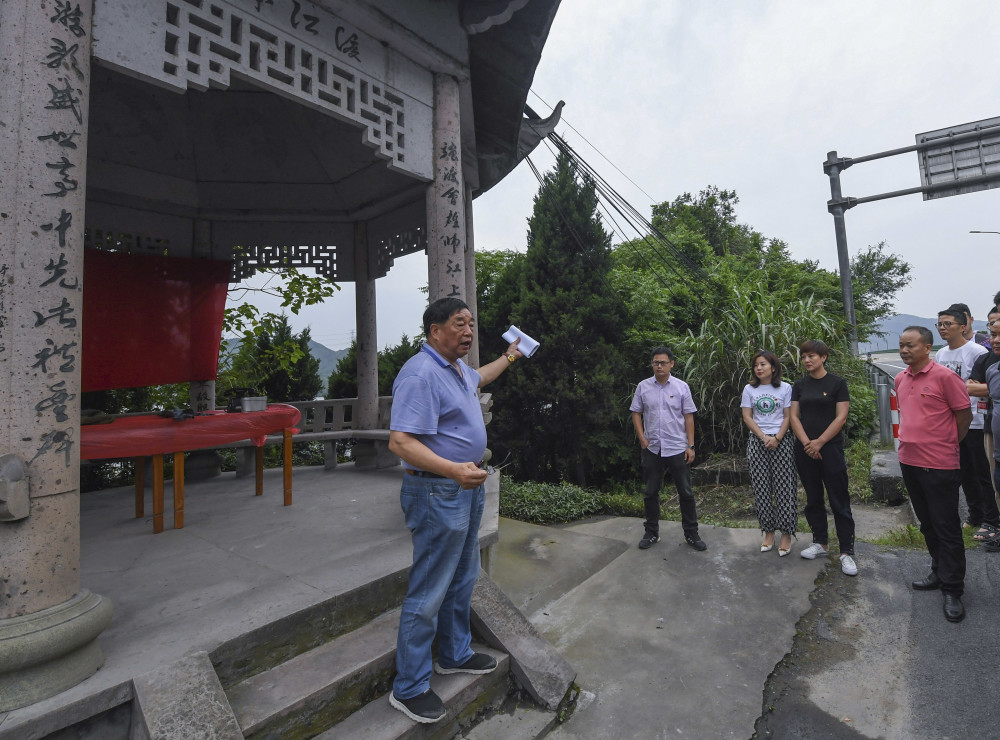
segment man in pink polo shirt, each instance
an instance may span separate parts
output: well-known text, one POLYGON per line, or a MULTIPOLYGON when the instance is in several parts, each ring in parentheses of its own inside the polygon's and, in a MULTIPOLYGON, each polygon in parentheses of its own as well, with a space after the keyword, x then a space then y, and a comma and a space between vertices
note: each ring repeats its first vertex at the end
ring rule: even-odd
POLYGON ((902 476, 932 559, 930 575, 911 584, 915 590, 942 590, 944 597, 944 615, 948 621, 959 622, 966 616, 962 600, 966 562, 958 506, 959 487, 961 483, 959 444, 966 434, 972 418, 966 386, 958 374, 931 359, 932 333, 924 327, 910 326, 899 337, 899 355, 908 368, 896 376, 895 383, 900 415, 898 456, 902 471, 902 476))

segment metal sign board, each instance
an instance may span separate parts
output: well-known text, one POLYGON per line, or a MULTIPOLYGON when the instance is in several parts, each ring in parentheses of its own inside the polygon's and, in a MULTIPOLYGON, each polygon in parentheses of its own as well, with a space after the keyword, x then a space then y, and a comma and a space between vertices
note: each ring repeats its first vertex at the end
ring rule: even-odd
POLYGON ((940 143, 940 145, 917 151, 922 186, 940 185, 953 181, 956 186, 923 193, 924 200, 940 198, 1000 187, 1000 180, 962 185, 963 180, 991 175, 1000 176, 1000 118, 994 118, 915 135, 917 145, 940 143), (956 144, 950 141, 955 136, 979 131, 981 137, 956 144))

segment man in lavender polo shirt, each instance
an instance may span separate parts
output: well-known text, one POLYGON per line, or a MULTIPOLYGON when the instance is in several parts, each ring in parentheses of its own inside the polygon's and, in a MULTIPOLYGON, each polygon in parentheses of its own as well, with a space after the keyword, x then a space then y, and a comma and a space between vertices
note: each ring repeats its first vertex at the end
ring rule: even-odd
POLYGON ((683 529, 686 541, 694 550, 705 551, 707 546, 699 535, 695 501, 691 484, 690 465, 695 456, 694 433, 694 414, 697 410, 688 385, 680 379, 671 376, 675 356, 668 347, 658 346, 652 352, 653 376, 638 383, 630 409, 641 448, 641 464, 645 485, 644 503, 645 513, 644 535, 638 544, 639 549, 647 549, 659 540, 660 494, 665 473, 669 470, 679 495, 683 529))
POLYGON ((961 480, 959 445, 972 420, 967 388, 958 374, 930 358, 933 336, 926 327, 910 326, 899 337, 899 354, 908 369, 896 375, 895 384, 900 414, 898 455, 902 476, 932 559, 930 575, 911 584, 915 590, 942 590, 944 597, 943 611, 947 621, 960 622, 966 614, 960 597, 963 593, 966 562, 958 505, 961 480))
POLYGON ((445 716, 444 704, 430 687, 431 671, 441 674, 463 673, 484 674, 496 669, 497 662, 489 655, 472 651, 470 624, 471 598, 480 567, 478 532, 484 505, 484 482, 488 474, 482 465, 487 438, 477 389, 491 382, 521 356, 515 340, 497 360, 474 370, 462 361, 472 347, 474 321, 467 304, 456 298, 443 298, 432 303, 422 315, 426 342, 419 353, 407 361, 394 381, 389 448, 404 461, 401 504, 414 547, 407 594, 402 604, 396 651, 397 673, 389 699, 391 705, 416 722, 433 723, 445 716), (438 659, 432 663, 431 644, 437 635, 438 659))

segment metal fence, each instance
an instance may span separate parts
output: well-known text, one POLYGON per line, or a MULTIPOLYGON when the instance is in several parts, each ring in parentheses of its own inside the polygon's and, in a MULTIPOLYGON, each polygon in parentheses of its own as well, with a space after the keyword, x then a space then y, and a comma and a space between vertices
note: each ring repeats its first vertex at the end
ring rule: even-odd
POLYGON ((866 367, 869 380, 877 395, 877 400, 879 427, 879 439, 881 444, 886 445, 893 443, 894 439, 892 424, 891 395, 894 385, 894 378, 876 365, 868 363, 866 367))

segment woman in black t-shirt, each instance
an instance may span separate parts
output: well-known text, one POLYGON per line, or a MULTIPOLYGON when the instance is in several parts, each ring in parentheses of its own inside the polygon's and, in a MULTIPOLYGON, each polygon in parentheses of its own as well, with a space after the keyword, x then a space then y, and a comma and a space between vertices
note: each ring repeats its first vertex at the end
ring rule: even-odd
POLYGON ((808 374, 793 384, 790 425, 796 438, 795 449, 796 468, 806 493, 805 517, 813 534, 813 544, 801 552, 802 558, 813 559, 828 552, 829 540, 824 488, 830 504, 839 541, 841 568, 844 573, 852 576, 857 574, 854 552, 855 529, 850 503, 846 458, 841 430, 847 418, 849 409, 849 391, 845 380, 827 371, 825 365, 829 352, 827 345, 819 340, 807 340, 799 346, 803 367, 808 374))

